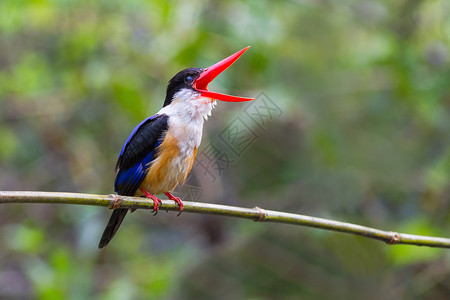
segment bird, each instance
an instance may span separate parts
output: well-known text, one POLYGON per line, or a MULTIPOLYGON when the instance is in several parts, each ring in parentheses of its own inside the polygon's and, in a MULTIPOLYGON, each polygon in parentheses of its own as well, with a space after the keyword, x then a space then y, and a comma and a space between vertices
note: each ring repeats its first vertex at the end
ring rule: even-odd
MULTIPOLYGON (((153 209, 156 214, 162 201, 154 195, 163 193, 171 200, 176 201, 180 214, 184 207, 182 200, 172 194, 177 185, 184 183, 192 167, 201 142, 204 122, 211 114, 212 109, 216 106, 216 100, 231 102, 239 102, 255 100, 252 98, 240 97, 209 91, 208 84, 221 73, 235 62, 251 46, 249 46, 206 68, 188 68, 179 72, 169 81, 163 106, 156 114, 145 119, 134 128, 122 148, 116 164, 116 176, 113 190, 120 196, 129 196, 144 197, 152 199, 154 203, 153 209)), ((120 204, 114 210, 101 237, 98 247, 103 248, 111 241, 122 223, 129 209, 120 208, 120 204)))

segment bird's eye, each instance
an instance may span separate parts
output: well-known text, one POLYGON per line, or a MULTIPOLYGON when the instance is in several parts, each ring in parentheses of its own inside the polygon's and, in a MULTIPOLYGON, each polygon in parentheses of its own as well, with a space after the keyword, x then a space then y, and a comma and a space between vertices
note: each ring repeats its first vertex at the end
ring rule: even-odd
POLYGON ((193 81, 193 77, 192 76, 188 76, 185 78, 185 82, 188 83, 192 83, 193 81))

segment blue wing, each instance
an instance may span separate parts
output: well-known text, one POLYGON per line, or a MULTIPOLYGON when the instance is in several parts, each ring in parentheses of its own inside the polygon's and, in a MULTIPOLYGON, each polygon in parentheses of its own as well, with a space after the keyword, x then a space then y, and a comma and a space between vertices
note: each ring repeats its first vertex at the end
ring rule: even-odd
POLYGON ((157 153, 157 148, 163 139, 168 127, 168 115, 156 115, 146 119, 136 126, 128 138, 123 147, 119 156, 116 166, 117 173, 115 183, 115 191, 120 195, 133 196, 136 192, 144 179, 148 171, 148 164, 152 162, 156 157, 157 153))

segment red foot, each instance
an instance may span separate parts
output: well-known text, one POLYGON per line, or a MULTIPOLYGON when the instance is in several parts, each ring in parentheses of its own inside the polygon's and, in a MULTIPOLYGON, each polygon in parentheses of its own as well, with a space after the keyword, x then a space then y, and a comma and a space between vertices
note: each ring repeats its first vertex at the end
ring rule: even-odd
POLYGON ((154 203, 154 205, 153 209, 155 213, 155 216, 159 209, 159 205, 163 202, 155 196, 150 193, 146 190, 142 188, 141 187, 141 192, 145 194, 146 197, 152 199, 154 203))
POLYGON ((164 193, 169 199, 174 201, 178 204, 179 208, 179 212, 181 212, 177 215, 180 215, 184 208, 184 206, 180 198, 174 196, 169 192, 165 192, 167 193, 164 193))

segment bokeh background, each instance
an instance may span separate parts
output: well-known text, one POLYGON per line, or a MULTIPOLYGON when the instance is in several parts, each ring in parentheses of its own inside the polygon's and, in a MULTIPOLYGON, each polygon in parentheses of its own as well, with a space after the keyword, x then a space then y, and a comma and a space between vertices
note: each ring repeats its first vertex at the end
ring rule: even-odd
MULTIPOLYGON (((167 81, 182 68, 208 66, 246 46, 253 46, 240 60, 211 84, 211 90, 259 98, 250 107, 245 103, 220 103, 206 123, 201 151, 188 182, 177 192, 188 200, 281 210, 351 222, 401 232, 448 237, 450 233, 450 134, 450 2, 445 0, 341 1, 233 1, 152 1, 0 0, 0 190, 66 191, 106 194, 113 193, 114 165, 123 143, 135 125, 161 108, 167 81)), ((56 205, 1 205, 0 209, 0 299, 381 299, 448 299, 450 295, 450 251, 412 246, 388 246, 377 241, 314 229, 278 224, 264 224, 230 218, 160 212, 155 218, 149 211, 138 211, 128 216, 112 243, 102 251, 96 247, 110 213, 106 208, 56 205)))

